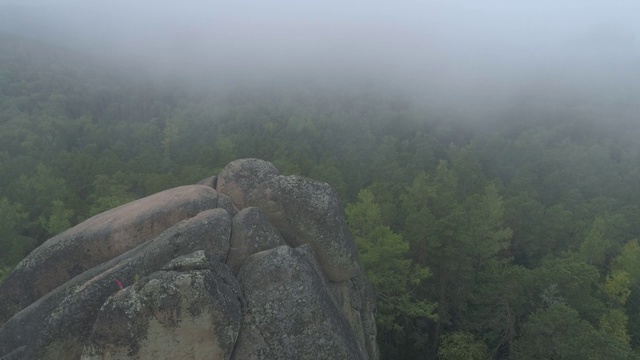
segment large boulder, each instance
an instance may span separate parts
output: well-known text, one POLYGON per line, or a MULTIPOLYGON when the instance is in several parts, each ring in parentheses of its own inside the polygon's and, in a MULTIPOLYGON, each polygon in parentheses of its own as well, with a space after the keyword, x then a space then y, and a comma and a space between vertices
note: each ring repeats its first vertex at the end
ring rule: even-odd
POLYGON ((160 269, 176 257, 202 250, 223 262, 228 251, 231 228, 231 221, 227 212, 222 209, 213 209, 201 213, 190 219, 182 221, 153 240, 77 276, 29 306, 14 316, 0 328, 0 354, 7 353, 26 345, 25 359, 78 359, 87 342, 99 309, 110 296, 119 290, 117 281, 126 286, 160 269))
POLYGON ((224 209, 228 212, 231 217, 235 216, 238 212, 239 211, 228 196, 224 194, 220 193, 218 193, 218 200, 217 207, 220 208, 224 209))
POLYGON ((254 159, 245 159, 230 163, 220 176, 207 179, 202 184, 172 189, 103 213, 47 241, 24 260, 0 287, 0 360, 59 359, 216 359, 378 359, 375 323, 375 294, 359 265, 355 246, 347 228, 337 196, 329 185, 304 178, 279 176, 271 163, 254 159), (221 193, 211 187, 215 182, 221 193))
POLYGON ((226 165, 217 177, 217 184, 216 189, 220 192, 230 197, 234 205, 239 209, 244 209, 247 195, 259 184, 275 176, 279 175, 278 171, 272 163, 262 160, 248 158, 250 159, 241 159, 233 161, 226 165))
POLYGON ((216 208, 218 203, 218 193, 210 187, 202 185, 194 185, 174 188, 153 195, 118 207, 95 216, 48 240, 29 254, 7 277, 0 285, 0 325, 16 313, 72 278, 145 242, 154 238, 168 228, 180 221, 194 216, 204 210, 216 208))
POLYGON ((361 348, 349 325, 330 296, 322 273, 310 246, 304 245, 294 249, 286 245, 252 255, 244 264, 239 274, 239 278, 246 301, 245 315, 233 359, 242 360, 275 359, 297 359, 301 360, 322 359, 367 359, 368 355, 361 348))
POLYGON ((239 332, 242 317, 241 294, 239 286, 229 269, 204 251, 197 252, 175 259, 161 270, 110 296, 102 306, 93 327, 91 339, 85 347, 81 360, 96 360, 108 358, 112 360, 137 358, 150 359, 200 359, 221 360, 230 358, 239 332))
POLYGON ((260 208, 280 231, 289 245, 295 247, 305 244, 310 244, 313 248, 325 273, 331 281, 339 282, 347 280, 356 274, 359 268, 358 256, 355 244, 350 234, 343 215, 343 210, 336 192, 332 187, 325 183, 297 176, 277 176, 269 179, 262 183, 251 192, 247 200, 247 206, 252 206, 260 208))
POLYGON ((261 210, 257 208, 250 207, 242 210, 232 219, 232 234, 230 242, 230 248, 226 263, 234 275, 236 275, 247 258, 252 254, 266 250, 278 247, 285 244, 284 240, 276 228, 269 222, 267 218, 261 210))

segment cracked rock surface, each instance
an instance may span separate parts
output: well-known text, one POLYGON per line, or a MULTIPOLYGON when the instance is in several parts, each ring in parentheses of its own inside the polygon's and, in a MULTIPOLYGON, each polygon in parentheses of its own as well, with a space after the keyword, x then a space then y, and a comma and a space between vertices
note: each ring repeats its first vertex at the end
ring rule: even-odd
POLYGON ((281 176, 271 163, 256 159, 240 159, 229 164, 218 174, 193 185, 174 188, 99 214, 47 241, 24 259, 0 286, 0 360, 27 359, 325 359, 377 359, 374 292, 360 267, 355 246, 343 218, 341 205, 334 190, 327 184, 296 176, 281 176))

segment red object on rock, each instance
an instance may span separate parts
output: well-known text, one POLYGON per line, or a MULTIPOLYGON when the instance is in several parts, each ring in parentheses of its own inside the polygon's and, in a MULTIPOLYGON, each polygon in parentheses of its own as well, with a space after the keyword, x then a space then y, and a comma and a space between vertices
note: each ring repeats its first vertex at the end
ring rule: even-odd
POLYGON ((119 281, 116 277, 115 281, 119 289, 121 290, 123 289, 123 285, 122 285, 121 281, 119 281))

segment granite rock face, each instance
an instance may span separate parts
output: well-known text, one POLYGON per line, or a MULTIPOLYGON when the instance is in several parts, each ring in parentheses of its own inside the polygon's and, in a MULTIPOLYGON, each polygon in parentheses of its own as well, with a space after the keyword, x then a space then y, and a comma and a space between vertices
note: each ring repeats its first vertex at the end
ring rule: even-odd
POLYGON ((27 346, 25 359, 77 359, 92 331, 92 326, 98 312, 108 297, 120 290, 120 286, 127 286, 161 269, 173 259, 201 250, 221 260, 226 257, 231 229, 231 221, 226 211, 221 209, 211 209, 203 212, 190 219, 183 220, 154 239, 91 269, 75 277, 16 314, 0 328, 0 355, 22 346, 27 346))
POLYGON ((225 166, 217 177, 217 191, 230 197, 234 205, 239 209, 244 208, 247 196, 256 186, 272 177, 279 175, 277 169, 269 162, 257 159, 239 159, 232 162, 225 166))
POLYGON ((101 307, 93 327, 91 336, 80 358, 85 360, 142 358, 157 359, 165 358, 180 359, 230 359, 240 328, 242 316, 242 299, 240 289, 228 268, 217 259, 200 250, 191 254, 177 258, 161 270, 110 296, 101 307))
POLYGON ((375 320, 375 295, 359 264, 356 250, 343 218, 339 200, 330 185, 303 178, 279 176, 273 164, 255 158, 232 161, 217 177, 206 178, 201 184, 171 189, 97 215, 49 240, 22 261, 0 286, 0 360, 19 359, 305 359, 378 359, 375 320))
POLYGON ((363 359, 363 352, 342 313, 336 307, 327 288, 324 277, 315 259, 312 248, 307 244, 294 249, 288 246, 283 246, 252 255, 247 261, 240 272, 239 278, 247 304, 247 311, 245 315, 237 350, 234 354, 234 359, 275 359, 279 358, 298 359, 363 359))
POLYGON ((266 216, 259 208, 250 207, 242 210, 233 218, 232 225, 232 234, 230 242, 230 249, 226 263, 234 274, 236 275, 247 258, 251 255, 258 252, 274 248, 285 244, 284 240, 279 232, 268 220, 266 216))
POLYGON ((289 246, 295 247, 305 244, 310 244, 318 257, 325 274, 333 281, 344 281, 354 276, 359 266, 356 247, 345 222, 342 206, 334 189, 328 184, 297 176, 279 176, 271 178, 257 186, 248 196, 247 204, 262 209, 269 219, 282 233, 289 246))
POLYGON ((201 185, 194 185, 175 188, 129 203, 97 215, 50 239, 28 255, 0 285, 0 323, 5 322, 17 312, 75 276, 156 237, 162 232, 182 220, 192 217, 205 210, 217 207, 218 195, 212 188, 201 185))

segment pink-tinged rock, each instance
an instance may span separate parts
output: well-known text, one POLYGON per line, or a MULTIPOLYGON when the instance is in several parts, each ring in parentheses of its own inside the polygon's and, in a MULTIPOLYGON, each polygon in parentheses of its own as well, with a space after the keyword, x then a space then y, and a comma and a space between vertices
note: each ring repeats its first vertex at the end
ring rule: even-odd
POLYGON ((115 257, 157 236, 165 230, 182 220, 193 217, 204 210, 216 208, 218 204, 218 193, 210 187, 203 185, 190 185, 170 189, 101 213, 48 240, 24 258, 0 285, 0 324, 4 323, 16 313, 70 279, 81 273, 115 257))

